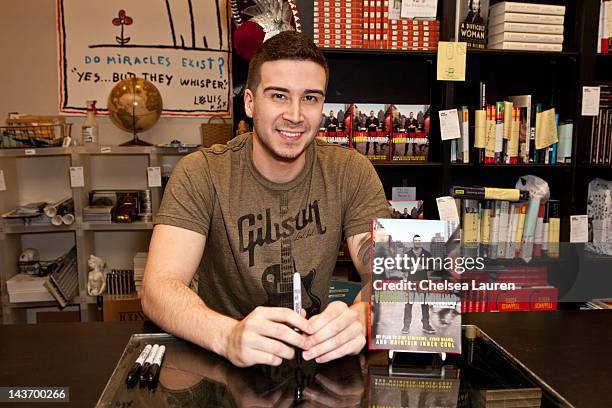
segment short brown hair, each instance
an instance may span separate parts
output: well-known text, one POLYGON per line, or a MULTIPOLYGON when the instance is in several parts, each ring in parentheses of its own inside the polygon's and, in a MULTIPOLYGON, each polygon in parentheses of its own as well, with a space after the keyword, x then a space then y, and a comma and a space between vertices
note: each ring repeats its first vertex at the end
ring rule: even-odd
POLYGON ((324 68, 326 76, 326 89, 329 77, 329 69, 325 57, 312 40, 305 34, 290 30, 282 32, 267 40, 255 54, 249 64, 248 75, 246 87, 254 93, 261 80, 261 66, 266 62, 281 60, 311 61, 319 65, 324 68))

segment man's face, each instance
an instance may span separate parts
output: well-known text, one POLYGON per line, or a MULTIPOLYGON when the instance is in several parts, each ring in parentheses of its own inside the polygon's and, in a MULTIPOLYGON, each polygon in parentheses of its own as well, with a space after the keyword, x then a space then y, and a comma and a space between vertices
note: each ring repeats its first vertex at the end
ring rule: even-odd
POLYGON ((479 11, 480 5, 480 0, 472 0, 471 7, 471 11, 475 13, 479 11))
POLYGON ((329 112, 329 115, 332 119, 334 116, 334 111, 333 110, 329 112))
POLYGON ((403 211, 404 214, 408 214, 408 209, 406 208, 404 208, 403 211))
POLYGON ((374 117, 374 111, 370 111, 370 117, 374 117))
POLYGON ((326 77, 324 68, 311 61, 278 60, 263 63, 261 67, 261 80, 255 92, 247 88, 244 98, 246 115, 253 118, 254 136, 254 143, 260 143, 269 159, 283 161, 292 161, 303 155, 305 150, 313 140, 317 131, 322 115, 326 77))
POLYGON ((413 112, 410 112, 409 114, 409 118, 412 119, 413 117, 413 112))
POLYGON ((413 247, 416 249, 421 248, 421 238, 419 237, 414 237, 413 240, 413 247))

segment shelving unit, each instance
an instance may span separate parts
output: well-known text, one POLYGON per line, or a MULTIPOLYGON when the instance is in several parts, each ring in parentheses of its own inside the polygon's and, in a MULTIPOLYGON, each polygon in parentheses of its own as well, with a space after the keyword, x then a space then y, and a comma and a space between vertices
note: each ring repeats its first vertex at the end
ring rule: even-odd
POLYGON ((28 201, 41 201, 47 199, 56 199, 71 194, 75 203, 75 223, 69 226, 37 225, 11 225, 0 221, 0 302, 3 323, 24 323, 26 319, 26 309, 58 305, 54 302, 9 303, 5 282, 17 273, 17 263, 20 252, 27 247, 23 237, 51 246, 50 242, 60 242, 51 255, 41 255, 42 260, 52 259, 66 252, 72 245, 76 245, 79 281, 79 295, 69 304, 79 306, 81 321, 90 321, 96 318, 96 298, 87 295, 88 258, 90 254, 101 255, 107 262, 110 268, 128 268, 134 253, 128 254, 116 260, 104 256, 104 249, 96 241, 99 236, 114 234, 113 242, 146 251, 154 222, 113 223, 109 222, 83 222, 83 208, 88 202, 88 192, 93 189, 103 189, 134 188, 151 190, 154 215, 157 211, 161 197, 161 187, 147 187, 146 166, 161 166, 167 161, 176 161, 185 155, 198 149, 192 148, 123 147, 119 146, 102 146, 83 146, 68 148, 10 149, 0 150, 0 167, 4 172, 8 190, 0 192, 0 212, 4 213, 28 201), (45 171, 50 160, 54 162, 53 169, 61 173, 52 175, 57 185, 41 189, 39 196, 36 191, 42 182, 32 175, 32 170, 22 171, 34 166, 45 171), (83 166, 85 186, 70 188, 69 171, 70 166, 83 166), (136 162, 142 167, 139 176, 130 162, 136 162), (121 169, 127 166, 130 171, 122 178, 121 169), (108 161, 118 165, 109 165, 108 161), (54 192, 54 196, 46 197, 54 192), (59 191, 54 191, 59 186, 59 191))

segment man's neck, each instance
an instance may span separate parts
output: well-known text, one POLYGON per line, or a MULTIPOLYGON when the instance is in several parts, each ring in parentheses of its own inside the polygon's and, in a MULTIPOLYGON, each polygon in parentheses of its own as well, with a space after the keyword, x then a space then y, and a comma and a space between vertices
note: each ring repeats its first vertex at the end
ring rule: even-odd
POLYGON ((263 177, 272 182, 280 184, 287 183, 297 178, 300 173, 304 168, 306 160, 306 150, 294 160, 282 160, 272 157, 273 153, 266 149, 257 138, 257 136, 253 135, 253 152, 252 161, 255 168, 263 177))

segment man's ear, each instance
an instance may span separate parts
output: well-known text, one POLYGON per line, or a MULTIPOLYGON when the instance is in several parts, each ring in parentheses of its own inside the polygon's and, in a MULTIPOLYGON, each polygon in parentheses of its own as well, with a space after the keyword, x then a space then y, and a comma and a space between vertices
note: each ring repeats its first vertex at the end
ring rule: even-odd
POLYGON ((254 97, 255 97, 252 91, 248 88, 246 88, 244 94, 244 103, 245 111, 246 115, 250 118, 253 118, 253 113, 254 97))

